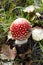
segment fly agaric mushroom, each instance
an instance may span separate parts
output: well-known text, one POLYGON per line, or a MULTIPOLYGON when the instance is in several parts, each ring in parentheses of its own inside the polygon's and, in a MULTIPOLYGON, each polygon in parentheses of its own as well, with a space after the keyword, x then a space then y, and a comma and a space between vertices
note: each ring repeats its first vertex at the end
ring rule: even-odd
POLYGON ((35 27, 32 31, 32 36, 33 40, 38 41, 42 40, 43 38, 43 28, 39 27, 35 27))
POLYGON ((23 42, 24 44, 27 40, 27 38, 29 38, 31 34, 31 30, 32 26, 29 21, 24 18, 19 18, 17 19, 13 22, 12 23, 10 27, 10 29, 12 36, 16 41, 15 43, 20 44, 20 42, 22 44, 23 42), (21 42, 21 41, 22 39, 22 43, 21 42))

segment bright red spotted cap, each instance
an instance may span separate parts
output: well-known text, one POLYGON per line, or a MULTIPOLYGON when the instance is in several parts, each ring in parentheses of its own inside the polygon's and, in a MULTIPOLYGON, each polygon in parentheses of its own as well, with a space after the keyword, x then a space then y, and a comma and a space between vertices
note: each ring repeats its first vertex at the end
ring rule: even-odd
POLYGON ((13 22, 12 23, 10 27, 10 30, 12 35, 14 39, 21 40, 25 39, 29 37, 32 26, 29 21, 24 18, 19 18, 17 19, 13 22))

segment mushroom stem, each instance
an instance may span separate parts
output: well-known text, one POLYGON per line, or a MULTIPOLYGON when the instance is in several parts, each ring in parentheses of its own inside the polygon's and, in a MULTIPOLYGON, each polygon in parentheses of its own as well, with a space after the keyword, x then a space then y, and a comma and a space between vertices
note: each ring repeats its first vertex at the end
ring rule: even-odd
POLYGON ((20 45, 25 43, 29 40, 27 39, 23 40, 17 40, 16 39, 15 44, 19 44, 17 45, 21 44, 20 45))

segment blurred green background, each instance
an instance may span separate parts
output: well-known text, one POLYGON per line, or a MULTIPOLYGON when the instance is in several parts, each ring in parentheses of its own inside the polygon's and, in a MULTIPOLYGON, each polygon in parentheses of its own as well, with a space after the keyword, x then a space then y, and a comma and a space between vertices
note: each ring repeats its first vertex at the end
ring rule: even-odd
MULTIPOLYGON (((9 30, 9 28, 12 22, 19 17, 21 17, 25 18, 29 20, 34 27, 35 25, 35 24, 40 26, 43 27, 43 19, 43 15, 41 14, 42 16, 42 18, 41 18, 37 16, 36 15, 37 11, 38 13, 43 13, 43 0, 0 0, 0 45, 3 43, 5 43, 5 40, 9 30), (27 13, 23 12, 23 9, 31 5, 36 6, 36 7, 33 13, 32 13, 25 12, 27 13), (31 16, 30 14, 31 14, 33 15, 31 16)), ((38 42, 42 51, 41 53, 43 56, 43 40, 42 40, 38 42)), ((43 60, 42 61, 43 63, 43 60)), ((39 62, 40 62, 40 61, 39 60, 39 62)))
MULTIPOLYGON (((34 27, 35 24, 37 24, 43 27, 43 20, 39 18, 36 16, 37 11, 38 13, 41 13, 42 12, 43 13, 43 0, 0 0, 0 44, 3 41, 4 42, 5 41, 5 38, 7 35, 8 33, 10 25, 16 18, 21 17, 28 19, 34 27), (23 12, 23 9, 31 5, 36 6, 37 8, 35 8, 34 12, 33 12, 32 17, 30 16, 30 13, 25 13, 25 12, 23 12), (37 23, 38 20, 38 23, 37 23), (38 7, 39 7, 39 8, 38 7)), ((41 49, 43 50, 43 45, 40 45, 41 49)), ((39 43, 43 43, 43 41, 41 41, 39 43)), ((43 16, 43 15, 42 15, 43 16)))

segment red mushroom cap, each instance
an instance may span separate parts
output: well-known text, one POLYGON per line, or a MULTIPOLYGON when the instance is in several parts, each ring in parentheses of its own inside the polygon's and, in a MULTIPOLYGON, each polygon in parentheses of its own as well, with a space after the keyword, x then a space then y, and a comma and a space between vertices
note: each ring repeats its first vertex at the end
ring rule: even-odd
POLYGON ((29 21, 24 18, 19 18, 17 19, 13 22, 12 23, 10 27, 10 29, 11 33, 14 38, 14 39, 21 40, 22 40, 28 37, 30 33, 29 31, 31 30, 32 26, 29 21))

